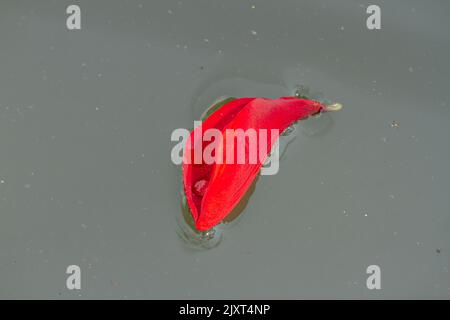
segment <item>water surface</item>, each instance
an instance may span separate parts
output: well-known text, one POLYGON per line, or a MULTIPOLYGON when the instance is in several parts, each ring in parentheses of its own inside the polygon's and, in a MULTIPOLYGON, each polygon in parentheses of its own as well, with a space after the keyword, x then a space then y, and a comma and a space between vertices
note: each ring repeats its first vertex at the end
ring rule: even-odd
POLYGON ((67 1, 7 1, 0 3, 0 298, 448 298, 450 294, 450 201, 448 195, 450 188, 450 109, 448 91, 450 41, 448 37, 450 4, 445 1, 369 1, 382 7, 382 30, 369 32, 365 26, 367 1, 195 1, 78 1, 82 10, 82 31, 68 31, 65 27, 67 1), (308 121, 288 149, 277 175, 261 177, 244 213, 215 249, 198 251, 187 248, 176 234, 176 216, 180 211, 180 168, 170 162, 170 133, 177 128, 191 128, 206 107, 221 95, 275 97, 293 94, 300 85, 344 105, 344 109, 316 123, 308 121), (78 264, 82 271, 82 290, 69 292, 65 286, 67 265, 78 264), (382 290, 366 289, 366 267, 375 264, 381 266, 382 290))

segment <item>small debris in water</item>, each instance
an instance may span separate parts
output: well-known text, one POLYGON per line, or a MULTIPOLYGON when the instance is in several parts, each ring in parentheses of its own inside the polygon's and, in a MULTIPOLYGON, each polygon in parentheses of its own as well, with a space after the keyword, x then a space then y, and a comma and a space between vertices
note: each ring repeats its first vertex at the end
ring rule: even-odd
POLYGON ((399 128, 399 123, 398 122, 394 120, 395 121, 392 121, 390 126, 392 127, 390 128, 399 128))
POLYGON ((298 98, 307 99, 310 94, 309 89, 308 87, 303 86, 299 86, 295 91, 294 95, 298 98))
POLYGON ((436 253, 440 254, 441 253, 441 249, 437 248, 439 249, 436 249, 436 253))

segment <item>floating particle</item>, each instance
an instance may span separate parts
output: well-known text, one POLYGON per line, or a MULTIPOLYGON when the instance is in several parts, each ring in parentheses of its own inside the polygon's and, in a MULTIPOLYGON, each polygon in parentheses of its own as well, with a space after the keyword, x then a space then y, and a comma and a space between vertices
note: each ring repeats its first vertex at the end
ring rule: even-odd
POLYGON ((251 30, 252 35, 256 36, 258 34, 257 31, 253 30, 251 30))
POLYGON ((393 128, 399 128, 399 123, 398 122, 394 120, 395 121, 392 121, 390 126, 393 128))

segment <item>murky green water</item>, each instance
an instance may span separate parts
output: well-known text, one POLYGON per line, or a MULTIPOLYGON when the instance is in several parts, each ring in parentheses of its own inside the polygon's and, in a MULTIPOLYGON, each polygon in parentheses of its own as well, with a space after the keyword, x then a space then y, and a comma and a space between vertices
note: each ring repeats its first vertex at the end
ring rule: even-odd
POLYGON ((0 15, 0 298, 450 298, 450 169, 450 112, 448 86, 450 42, 448 37, 450 5, 445 1, 370 1, 382 7, 382 30, 370 31, 365 27, 367 1, 218 1, 77 1, 82 9, 82 31, 67 31, 65 10, 69 2, 41 0, 37 1, 1 1, 0 15), (177 216, 181 214, 180 191, 180 168, 171 163, 171 132, 177 128, 191 128, 207 106, 220 96, 293 96, 299 87, 309 88, 309 94, 344 104, 343 110, 301 122, 285 152, 277 176, 261 176, 241 216, 223 231, 221 243, 209 250, 192 250, 177 237, 177 216), (73 264, 81 266, 81 291, 66 289, 66 267, 73 264), (381 290, 366 289, 366 267, 377 264, 381 270, 381 290))

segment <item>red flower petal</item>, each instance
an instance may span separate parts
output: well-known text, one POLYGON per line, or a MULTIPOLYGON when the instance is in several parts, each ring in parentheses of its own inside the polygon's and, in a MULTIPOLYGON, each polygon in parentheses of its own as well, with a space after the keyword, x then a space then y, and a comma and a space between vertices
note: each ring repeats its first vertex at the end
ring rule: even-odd
MULTIPOLYGON (((280 133, 294 122, 319 112, 326 107, 318 102, 294 97, 283 97, 278 99, 252 98, 244 98, 236 99, 223 105, 206 119, 203 124, 192 131, 184 150, 183 175, 184 189, 187 201, 197 229, 201 231, 208 230, 222 221, 233 209, 239 202, 258 174, 278 135, 271 135, 271 129, 278 129, 280 133), (245 149, 246 161, 243 165, 235 162, 226 164, 227 140, 226 129, 243 130, 256 129, 257 141, 260 141, 260 129, 266 129, 268 134, 267 145, 258 145, 257 150, 259 155, 260 148, 264 147, 262 157, 257 159, 257 163, 249 163, 248 153, 249 149, 247 144, 245 149), (202 133, 211 128, 218 129, 222 133, 223 139, 218 146, 223 152, 223 159, 222 163, 205 164, 202 158, 204 148, 212 142, 203 141, 202 133), (203 163, 194 163, 195 157, 203 163)), ((237 147, 233 150, 236 161, 237 147)))

